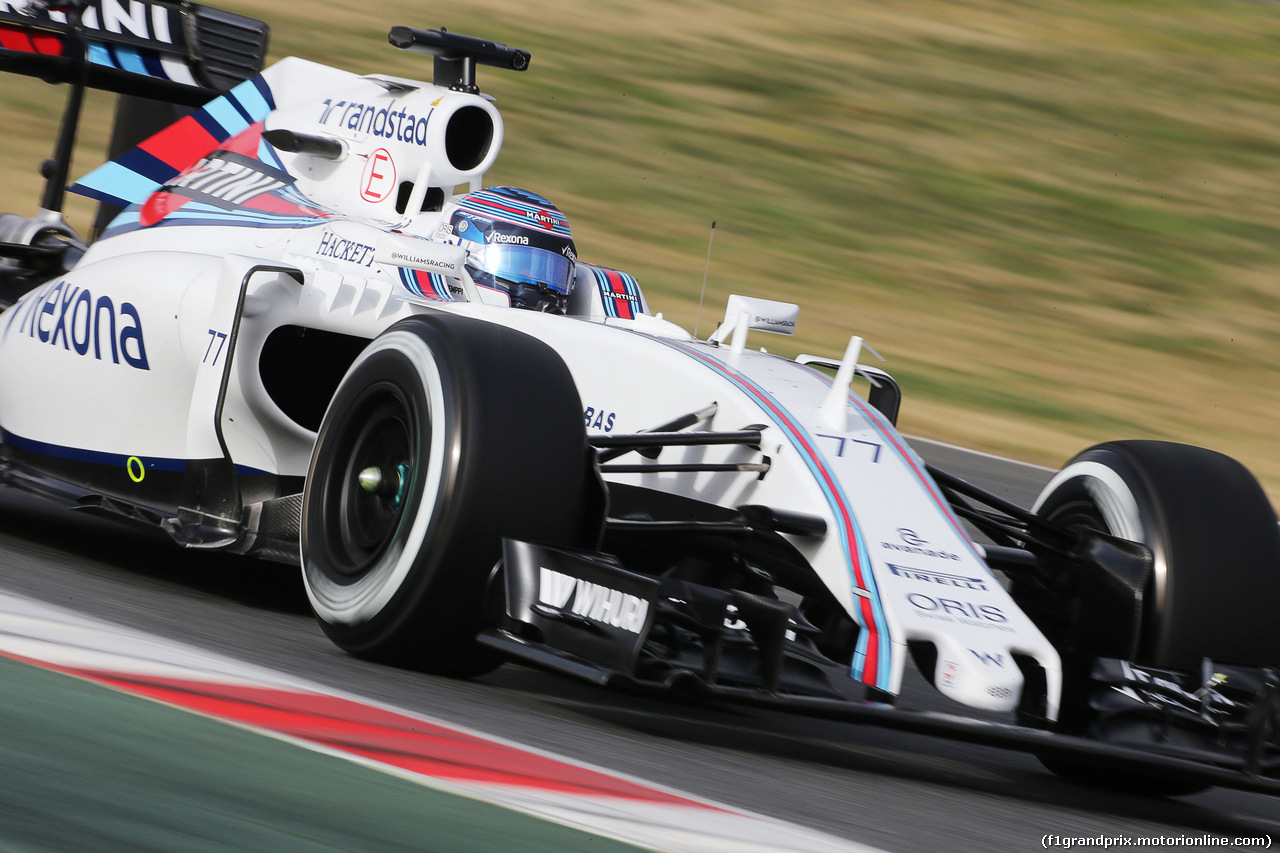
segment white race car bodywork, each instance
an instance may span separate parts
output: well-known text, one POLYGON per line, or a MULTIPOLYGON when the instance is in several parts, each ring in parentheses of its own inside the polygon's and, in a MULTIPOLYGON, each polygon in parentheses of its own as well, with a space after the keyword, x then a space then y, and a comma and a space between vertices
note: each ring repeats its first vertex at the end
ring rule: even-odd
MULTIPOLYGON (((637 433, 715 403, 715 429, 761 428, 761 447, 668 447, 662 462, 768 462, 767 472, 625 473, 614 479, 727 507, 760 504, 823 519, 825 537, 789 537, 825 585, 861 627, 850 676, 890 695, 900 692, 909 642, 930 642, 937 651, 933 679, 940 692, 970 707, 1006 712, 1017 706, 1024 682, 1015 654, 1035 660, 1046 672, 1048 716, 1055 715, 1060 687, 1059 656, 992 574, 918 458, 883 415, 850 391, 844 411, 832 413, 831 377, 810 367, 760 352, 703 342, 649 313, 637 292, 623 318, 612 315, 581 264, 575 318, 502 308, 503 295, 477 288, 442 244, 423 240, 438 233, 438 214, 418 212, 430 188, 479 187, 502 142, 502 119, 485 98, 412 81, 355 75, 291 58, 267 70, 259 87, 238 87, 239 98, 211 108, 229 131, 253 133, 254 108, 242 117, 224 113, 269 91, 275 106, 260 127, 338 141, 337 159, 275 151, 294 192, 312 205, 272 219, 238 204, 279 187, 270 168, 255 172, 216 155, 187 169, 168 186, 198 190, 227 204, 225 215, 165 207, 175 195, 150 194, 155 185, 131 188, 131 206, 73 270, 25 295, 0 321, 0 423, 9 442, 47 453, 116 465, 119 497, 142 491, 149 474, 227 455, 242 473, 305 477, 316 435, 283 412, 263 386, 256 357, 273 331, 289 325, 371 339, 401 319, 420 313, 449 312, 520 330, 552 346, 573 373, 589 434, 637 433), (490 138, 459 155, 449 132, 482 112, 490 138)), ((85 185, 121 183, 109 170, 85 185)))

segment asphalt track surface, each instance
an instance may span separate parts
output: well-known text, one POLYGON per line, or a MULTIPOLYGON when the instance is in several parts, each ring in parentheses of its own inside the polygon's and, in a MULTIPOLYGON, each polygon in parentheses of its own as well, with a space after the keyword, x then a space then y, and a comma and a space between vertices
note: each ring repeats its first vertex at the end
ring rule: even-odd
MULTIPOLYGON (((8 490, 0 490, 0 588, 313 680, 340 689, 736 806, 891 851, 1041 850, 1044 836, 1149 838, 1155 836, 1267 837, 1280 842, 1280 809, 1274 798, 1222 789, 1170 800, 1082 788, 1052 777, 1030 756, 961 743, 765 711, 696 706, 604 692, 560 677, 510 665, 475 681, 454 681, 350 659, 326 641, 310 616, 295 570, 269 563, 177 550, 167 539, 53 509, 8 490)), ((1029 501, 1052 472, 928 443, 915 444, 928 461, 1019 502, 1029 501)), ((912 706, 957 711, 917 680, 906 687, 912 706)))

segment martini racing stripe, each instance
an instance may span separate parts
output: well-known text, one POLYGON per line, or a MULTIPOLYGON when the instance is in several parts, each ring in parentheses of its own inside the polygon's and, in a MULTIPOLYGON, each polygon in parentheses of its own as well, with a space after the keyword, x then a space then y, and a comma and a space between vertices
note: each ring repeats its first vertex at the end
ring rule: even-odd
POLYGON ((232 211, 193 202, 169 214, 154 224, 143 226, 139 218, 141 212, 137 209, 127 210, 113 221, 110 228, 103 235, 103 239, 147 227, 213 225, 264 228, 304 228, 327 220, 330 216, 319 212, 312 214, 285 213, 241 207, 232 211))
POLYGON ((891 688, 893 644, 874 575, 864 560, 868 551, 855 517, 834 474, 816 448, 812 438, 769 393, 743 374, 690 346, 670 340, 651 338, 695 359, 735 385, 764 409, 799 453, 821 487, 833 511, 854 586, 855 597, 863 630, 859 631, 851 672, 854 679, 888 692, 891 688))
POLYGON ((409 292, 424 298, 437 301, 454 301, 450 293, 448 286, 443 277, 438 274, 401 267, 399 271, 399 277, 402 284, 409 292))
POLYGON ((138 147, 168 168, 167 175, 156 168, 152 160, 133 157, 131 152, 91 172, 69 188, 73 192, 121 207, 142 202, 146 196, 215 150, 220 144, 265 118, 275 105, 270 87, 261 74, 236 86, 225 94, 211 101, 202 109, 184 118, 141 143, 138 147), (147 167, 140 171, 136 167, 143 161, 147 167))
POLYGON ((632 319, 638 314, 643 313, 643 302, 638 283, 634 277, 627 273, 608 268, 589 265, 600 293, 606 316, 611 318, 632 319))
POLYGON ((472 212, 478 215, 566 238, 572 238, 565 216, 545 199, 533 193, 512 188, 497 188, 492 190, 481 190, 470 194, 458 202, 459 210, 472 212))
MULTIPOLYGON (((872 407, 851 390, 848 397, 851 404, 860 411, 888 446, 912 472, 921 483, 966 547, 982 566, 986 566, 986 561, 973 546, 971 539, 945 499, 941 495, 935 482, 923 469, 917 455, 897 438, 895 432, 887 426, 884 415, 872 407)), ((819 378, 828 386, 834 381, 832 377, 804 364, 805 369, 819 378)))

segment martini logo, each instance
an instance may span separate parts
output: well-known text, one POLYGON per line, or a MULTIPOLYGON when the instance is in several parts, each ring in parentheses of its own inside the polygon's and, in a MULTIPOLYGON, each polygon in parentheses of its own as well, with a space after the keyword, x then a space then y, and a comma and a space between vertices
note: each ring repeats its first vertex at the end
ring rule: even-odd
POLYGON ((526 215, 543 227, 549 229, 553 228, 558 223, 558 219, 550 213, 546 211, 529 211, 526 215))

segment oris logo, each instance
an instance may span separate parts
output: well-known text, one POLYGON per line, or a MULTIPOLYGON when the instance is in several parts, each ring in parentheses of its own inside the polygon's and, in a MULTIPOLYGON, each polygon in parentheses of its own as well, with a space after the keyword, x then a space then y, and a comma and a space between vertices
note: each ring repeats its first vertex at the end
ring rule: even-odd
POLYGON ((1006 624, 1009 620, 999 607, 988 604, 977 604, 967 601, 940 597, 936 598, 918 593, 912 593, 905 598, 920 616, 951 622, 957 622, 974 627, 990 628, 1005 631, 1014 631, 1006 624))

